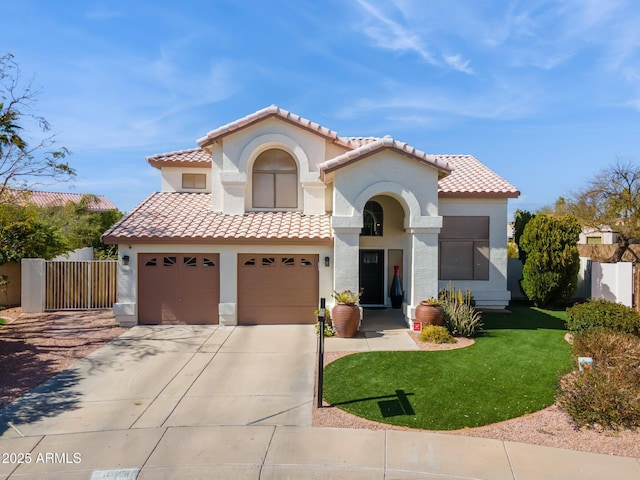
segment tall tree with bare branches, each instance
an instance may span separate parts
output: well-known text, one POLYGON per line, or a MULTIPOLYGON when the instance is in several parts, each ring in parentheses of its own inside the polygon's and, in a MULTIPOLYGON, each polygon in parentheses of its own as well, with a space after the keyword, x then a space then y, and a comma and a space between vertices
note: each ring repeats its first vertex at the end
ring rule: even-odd
POLYGON ((65 147, 55 148, 55 135, 50 133, 50 125, 44 117, 33 113, 32 108, 38 95, 30 82, 23 84, 19 67, 11 54, 0 55, 0 202, 5 202, 11 198, 7 193, 31 188, 40 184, 68 179, 75 176, 75 171, 64 159, 70 153, 65 147))
MULTIPOLYGON (((640 240, 640 165, 634 163, 617 161, 599 173, 588 182, 586 186, 575 193, 566 203, 567 210, 577 218, 581 225, 599 231, 610 231, 618 234, 618 246, 609 261, 618 263, 628 249, 631 241, 640 240)), ((640 257, 635 259, 640 262, 640 257)))

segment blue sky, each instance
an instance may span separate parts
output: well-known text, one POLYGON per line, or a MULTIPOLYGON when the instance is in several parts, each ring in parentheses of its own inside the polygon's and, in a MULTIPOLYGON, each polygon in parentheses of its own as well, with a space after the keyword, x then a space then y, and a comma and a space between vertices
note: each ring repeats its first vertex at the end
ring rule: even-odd
POLYGON ((122 211, 128 211, 160 186, 159 172, 146 164, 147 155, 195 147, 196 139, 213 129, 273 103, 347 136, 381 136, 389 134, 431 154, 472 154, 521 190, 521 198, 509 201, 511 213, 517 208, 535 210, 582 186, 590 177, 618 159, 638 163, 640 153, 640 3, 631 0, 499 1, 364 0, 184 1, 90 1, 0 0, 4 19, 0 53, 13 53, 25 79, 33 78, 41 93, 34 110, 49 120, 60 144, 73 151, 69 160, 79 173, 74 183, 47 186, 51 190, 108 195, 122 211))

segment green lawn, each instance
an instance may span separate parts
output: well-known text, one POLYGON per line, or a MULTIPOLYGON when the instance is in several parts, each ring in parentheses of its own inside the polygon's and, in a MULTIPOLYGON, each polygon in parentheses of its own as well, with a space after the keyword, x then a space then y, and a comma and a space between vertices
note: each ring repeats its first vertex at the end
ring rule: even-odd
POLYGON ((473 346, 452 351, 372 352, 349 355, 329 364, 325 369, 324 398, 331 404, 356 415, 384 423, 434 430, 449 430, 486 425, 536 411, 554 403, 558 375, 572 369, 570 346, 563 340, 565 312, 534 309, 522 304, 515 304, 510 307, 513 313, 495 313, 482 315, 486 330, 473 346))

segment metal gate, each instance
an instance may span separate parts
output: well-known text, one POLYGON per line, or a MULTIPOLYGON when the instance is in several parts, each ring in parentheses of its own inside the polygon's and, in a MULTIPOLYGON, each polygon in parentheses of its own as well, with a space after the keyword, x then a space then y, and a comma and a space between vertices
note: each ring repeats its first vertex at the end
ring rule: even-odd
POLYGON ((117 295, 117 261, 113 260, 103 261, 47 261, 45 271, 46 293, 45 310, 67 310, 110 309, 116 301, 117 295))

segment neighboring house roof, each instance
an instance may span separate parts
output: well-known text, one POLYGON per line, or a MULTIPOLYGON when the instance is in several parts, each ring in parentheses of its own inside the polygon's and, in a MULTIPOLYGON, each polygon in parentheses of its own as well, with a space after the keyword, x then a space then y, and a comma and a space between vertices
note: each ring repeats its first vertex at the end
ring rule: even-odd
MULTIPOLYGON (((52 192, 34 191, 19 191, 16 196, 21 204, 33 204, 40 207, 64 206, 67 202, 77 203, 87 194, 73 193, 52 192)), ((96 212, 118 209, 106 196, 95 195, 97 201, 89 205, 88 210, 96 212)))
POLYGON ((410 146, 406 143, 395 140, 388 135, 380 139, 367 139, 362 145, 355 149, 326 161, 320 164, 320 171, 322 179, 326 174, 365 158, 386 149, 393 150, 401 154, 408 156, 433 167, 440 171, 441 176, 451 173, 449 166, 445 161, 440 161, 436 156, 427 154, 422 151, 410 146))
POLYGON ((331 241, 331 223, 329 215, 305 215, 299 212, 248 212, 242 215, 228 215, 211 211, 212 193, 187 193, 165 192, 152 194, 137 207, 103 235, 102 239, 106 243, 177 243, 196 243, 206 239, 208 244, 217 241, 227 243, 249 239, 275 242, 295 240, 322 243, 331 241))

